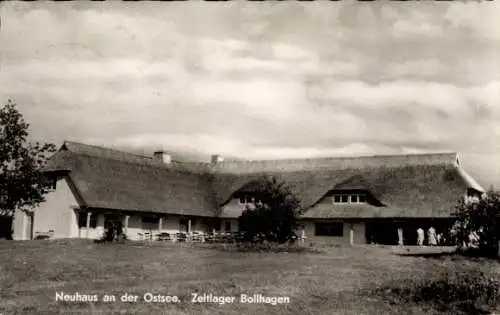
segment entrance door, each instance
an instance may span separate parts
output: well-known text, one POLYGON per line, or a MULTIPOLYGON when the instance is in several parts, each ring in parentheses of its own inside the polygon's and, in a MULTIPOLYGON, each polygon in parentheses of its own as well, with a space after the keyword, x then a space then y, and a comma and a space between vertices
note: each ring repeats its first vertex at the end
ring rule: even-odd
POLYGON ((112 226, 121 226, 122 224, 122 219, 121 215, 111 214, 105 214, 104 217, 104 225, 105 229, 112 226))
POLYGON ((365 230, 367 243, 370 243, 386 245, 398 245, 398 225, 388 220, 374 220, 366 223, 366 228, 365 230))
POLYGON ((184 233, 188 233, 189 231, 189 223, 187 218, 180 218, 179 221, 179 231, 184 233))

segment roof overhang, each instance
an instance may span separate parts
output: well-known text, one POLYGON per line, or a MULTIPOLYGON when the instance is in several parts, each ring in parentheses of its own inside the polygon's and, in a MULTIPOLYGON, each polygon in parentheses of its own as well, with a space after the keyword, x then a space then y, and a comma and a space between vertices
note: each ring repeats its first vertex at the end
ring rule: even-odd
POLYGON ((61 175, 69 173, 72 170, 66 169, 53 169, 43 170, 43 168, 41 172, 44 174, 50 174, 61 175))
POLYGON ((456 164, 456 167, 464 181, 465 181, 469 189, 470 188, 483 193, 486 192, 484 188, 473 178, 458 164, 456 164))

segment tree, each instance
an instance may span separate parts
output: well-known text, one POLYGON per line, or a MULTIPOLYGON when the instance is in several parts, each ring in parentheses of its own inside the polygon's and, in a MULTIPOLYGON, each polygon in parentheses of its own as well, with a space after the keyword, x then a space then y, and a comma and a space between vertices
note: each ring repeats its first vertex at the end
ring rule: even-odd
POLYGON ((460 200, 456 207, 455 213, 457 220, 452 230, 452 233, 460 250, 465 250, 471 247, 477 247, 479 254, 492 257, 498 255, 500 236, 499 222, 500 218, 500 192, 489 191, 480 199, 473 201, 460 200))
POLYGON ((99 243, 118 241, 122 241, 126 239, 126 235, 123 232, 123 226, 121 222, 122 221, 111 221, 106 227, 103 235, 100 240, 96 241, 99 243))
POLYGON ((254 197, 259 201, 247 207, 239 218, 239 227, 243 235, 243 242, 260 243, 264 241, 282 244, 288 242, 294 242, 297 237, 295 232, 298 227, 298 216, 300 212, 300 201, 284 183, 279 183, 275 177, 263 177, 255 182, 254 197))
POLYGON ((34 142, 34 144, 27 141, 29 124, 25 122, 23 117, 13 102, 10 100, 5 104, 0 104, 0 217, 13 217, 14 213, 16 209, 27 210, 34 208, 40 203, 44 201, 44 195, 50 190, 51 184, 43 174, 41 170, 50 155, 55 152, 56 148, 54 144, 34 142))

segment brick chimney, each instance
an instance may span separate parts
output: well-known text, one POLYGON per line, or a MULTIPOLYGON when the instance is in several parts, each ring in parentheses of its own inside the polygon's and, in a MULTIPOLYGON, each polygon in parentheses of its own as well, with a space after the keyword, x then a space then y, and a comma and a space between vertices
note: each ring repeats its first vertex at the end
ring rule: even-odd
POLYGON ((153 154, 155 160, 160 161, 166 164, 170 164, 172 160, 172 159, 171 155, 166 152, 162 150, 161 150, 154 152, 154 156, 153 154))
POLYGON ((211 154, 210 160, 211 164, 215 164, 219 162, 222 162, 224 159, 220 155, 216 154, 212 155, 211 154))

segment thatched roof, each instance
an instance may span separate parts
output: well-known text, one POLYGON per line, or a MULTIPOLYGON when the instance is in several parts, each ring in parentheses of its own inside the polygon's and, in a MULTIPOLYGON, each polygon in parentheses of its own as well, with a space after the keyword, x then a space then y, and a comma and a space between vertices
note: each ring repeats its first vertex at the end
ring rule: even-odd
POLYGON ((70 142, 66 142, 48 163, 46 170, 69 170, 82 197, 89 206, 104 208, 186 214, 206 216, 221 215, 227 218, 228 214, 219 214, 220 207, 228 202, 239 190, 251 188, 251 183, 263 175, 272 175, 281 181, 285 181, 299 198, 305 211, 304 216, 310 218, 400 216, 410 217, 449 216, 454 204, 464 193, 467 188, 483 190, 461 167, 455 153, 361 157, 355 158, 333 158, 263 161, 236 161, 220 162, 213 165, 206 163, 184 163, 178 162, 167 165, 150 157, 135 155, 119 151, 70 142), (370 205, 334 206, 317 203, 332 189, 362 189, 368 191, 385 206, 375 207, 370 205))
POLYGON ((167 165, 148 158, 95 147, 72 143, 65 143, 59 152, 52 157, 46 167, 47 172, 61 169, 70 170, 72 179, 87 207, 177 214, 207 216, 213 216, 216 206, 210 190, 209 178, 203 175, 177 169, 176 165, 167 165))
MULTIPOLYGON (((450 216, 453 206, 469 187, 467 182, 462 176, 458 166, 449 163, 432 165, 415 165, 392 167, 386 166, 377 168, 373 167, 340 169, 278 173, 267 173, 285 181, 302 202, 302 206, 305 211, 304 217, 316 218, 345 217, 387 217, 396 216, 413 217, 450 216), (367 205, 324 205, 318 203, 330 190, 352 190, 354 189, 368 190, 384 207, 378 207, 367 205)), ((241 174, 237 176, 232 174, 226 174, 216 178, 214 186, 219 193, 218 197, 219 202, 223 203, 231 198, 232 193, 241 189, 248 189, 246 183, 250 182, 262 174, 241 174)))

